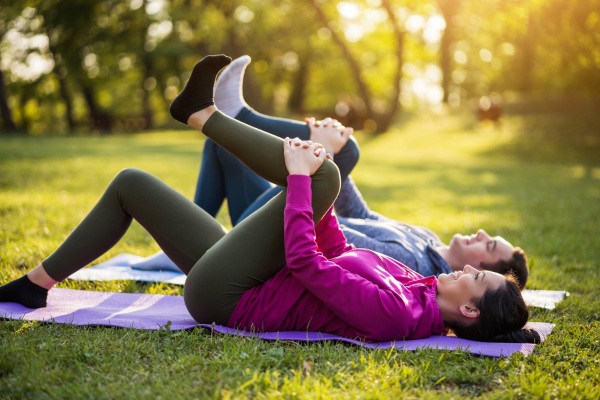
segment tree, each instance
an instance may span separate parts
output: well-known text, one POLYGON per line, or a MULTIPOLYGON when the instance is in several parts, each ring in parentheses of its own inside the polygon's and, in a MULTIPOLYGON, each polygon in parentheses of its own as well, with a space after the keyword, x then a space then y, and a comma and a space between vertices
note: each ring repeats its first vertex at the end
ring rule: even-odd
MULTIPOLYGON (((8 105, 8 97, 5 79, 3 71, 0 68, 0 117, 2 120, 2 132, 15 132, 17 128, 10 109, 8 105)), ((0 42, 1 44, 10 26, 10 22, 14 20, 18 16, 20 9, 16 4, 2 0, 0 8, 0 42)), ((2 59, 2 50, 0 47, 0 66, 2 59)))
POLYGON ((440 44, 440 67, 442 74, 443 103, 448 103, 448 99, 450 90, 452 69, 452 45, 454 44, 456 35, 456 27, 455 16, 459 13, 461 2, 461 0, 438 0, 438 5, 446 24, 445 29, 440 44))
POLYGON ((5 90, 5 86, 4 75, 0 69, 0 116, 2 119, 2 132, 16 132, 17 128, 12 117, 12 114, 9 107, 8 108, 7 95, 5 90))
POLYGON ((404 54, 404 37, 405 33, 401 25, 397 20, 391 4, 388 0, 382 0, 382 6, 387 13, 388 19, 393 31, 396 63, 392 81, 389 85, 392 89, 392 93, 386 101, 387 105, 382 112, 375 110, 373 96, 366 81, 363 77, 362 69, 357 59, 339 31, 333 25, 327 16, 318 0, 312 0, 311 4, 314 9, 316 14, 322 25, 330 28, 332 39, 341 51, 353 78, 358 92, 365 107, 365 119, 372 121, 375 133, 380 133, 387 130, 399 110, 400 81, 402 76, 402 69, 404 54))
POLYGON ((49 50, 54 60, 54 66, 52 73, 56 76, 59 86, 59 92, 65 106, 65 116, 70 132, 75 129, 76 120, 73 114, 73 101, 74 95, 71 89, 71 85, 78 85, 88 109, 89 116, 93 129, 103 131, 110 127, 109 118, 105 112, 101 111, 97 103, 95 89, 93 84, 83 68, 87 63, 81 57, 90 56, 92 48, 99 30, 91 28, 90 22, 95 20, 97 3, 83 0, 51 0, 49 1, 40 1, 35 12, 42 17, 44 22, 40 29, 49 39, 49 50))
POLYGON ((336 113, 349 124, 375 132, 385 132, 404 107, 417 107, 442 93, 445 102, 454 92, 464 98, 485 95, 492 92, 597 94, 600 90, 600 0, 537 0, 525 1, 482 0, 475 2, 456 0, 381 0, 377 2, 360 0, 327 1, 267 0, 24 0, 20 2, 0 0, 0 114, 3 130, 28 129, 43 132, 70 132, 76 130, 146 129, 169 123, 168 104, 181 89, 198 57, 212 53, 226 53, 234 57, 249 53, 253 60, 245 79, 245 97, 258 111, 296 117, 312 114, 318 117, 336 113), (46 61, 45 69, 27 77, 22 72, 31 68, 33 59, 46 61))

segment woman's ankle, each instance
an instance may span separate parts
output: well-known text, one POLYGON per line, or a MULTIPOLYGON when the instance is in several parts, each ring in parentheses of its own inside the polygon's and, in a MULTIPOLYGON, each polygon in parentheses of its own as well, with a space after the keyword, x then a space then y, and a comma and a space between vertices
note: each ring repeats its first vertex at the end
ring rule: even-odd
POLYGON ((216 106, 211 105, 190 115, 187 122, 187 125, 196 129, 202 131, 203 128, 206 122, 217 110, 216 106))
POLYGON ((48 274, 41 263, 32 270, 27 273, 27 276, 32 283, 45 289, 50 289, 58 282, 48 275, 48 274))

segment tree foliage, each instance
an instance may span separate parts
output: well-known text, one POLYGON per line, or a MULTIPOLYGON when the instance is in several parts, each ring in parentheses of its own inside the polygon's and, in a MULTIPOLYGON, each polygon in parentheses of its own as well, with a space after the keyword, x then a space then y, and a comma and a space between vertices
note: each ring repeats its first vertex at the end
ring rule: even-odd
POLYGON ((248 102, 259 110, 267 113, 333 115, 358 128, 383 132, 403 109, 444 102, 454 107, 473 97, 497 93, 597 95, 600 89, 600 0, 480 0, 353 0, 330 2, 323 1, 265 0, 28 0, 19 2, 0 0, 0 132, 20 131, 35 134, 148 129, 169 124, 168 105, 186 81, 190 69, 201 56, 212 53, 225 53, 235 57, 249 53, 253 60, 246 77, 245 92, 248 102))

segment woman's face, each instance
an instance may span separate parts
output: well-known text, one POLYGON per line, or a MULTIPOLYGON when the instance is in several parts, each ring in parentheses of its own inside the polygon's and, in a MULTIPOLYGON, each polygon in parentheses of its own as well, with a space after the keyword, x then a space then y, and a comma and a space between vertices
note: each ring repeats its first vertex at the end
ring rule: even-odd
POLYGON ((458 307, 465 304, 471 304, 473 300, 482 297, 487 290, 494 290, 505 284, 506 280, 503 275, 490 271, 480 271, 467 264, 462 271, 458 271, 448 274, 441 274, 438 279, 437 290, 438 294, 443 297, 445 301, 458 307))

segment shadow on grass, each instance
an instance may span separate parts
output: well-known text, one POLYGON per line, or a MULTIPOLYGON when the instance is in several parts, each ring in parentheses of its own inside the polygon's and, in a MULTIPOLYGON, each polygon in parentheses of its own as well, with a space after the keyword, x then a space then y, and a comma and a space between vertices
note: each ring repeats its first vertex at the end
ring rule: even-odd
MULTIPOLYGON (((1 137, 0 154, 0 189, 17 188, 22 191, 31 190, 35 191, 40 182, 47 186, 66 189, 81 182, 71 180, 77 175, 77 169, 83 169, 88 173, 86 180, 107 182, 107 175, 111 176, 126 167, 152 168, 153 172, 168 171, 176 166, 197 165, 201 157, 203 145, 203 139, 179 133, 171 136, 169 131, 155 134, 119 135, 99 137, 1 137)), ((86 184, 84 188, 92 188, 94 185, 86 184)), ((76 192, 81 193, 83 188, 78 188, 76 192)), ((195 173, 190 167, 190 173, 195 173)))
POLYGON ((198 139, 197 144, 190 145, 190 141, 177 141, 167 145, 165 140, 159 140, 154 143, 150 143, 139 136, 112 136, 109 141, 101 138, 79 137, 25 137, 3 138, 3 145, 0 149, 0 163, 11 160, 37 160, 41 157, 45 160, 63 160, 84 157, 104 157, 108 154, 115 158, 125 158, 137 155, 143 156, 148 155, 169 155, 187 157, 200 157, 203 145, 203 140, 198 139))

